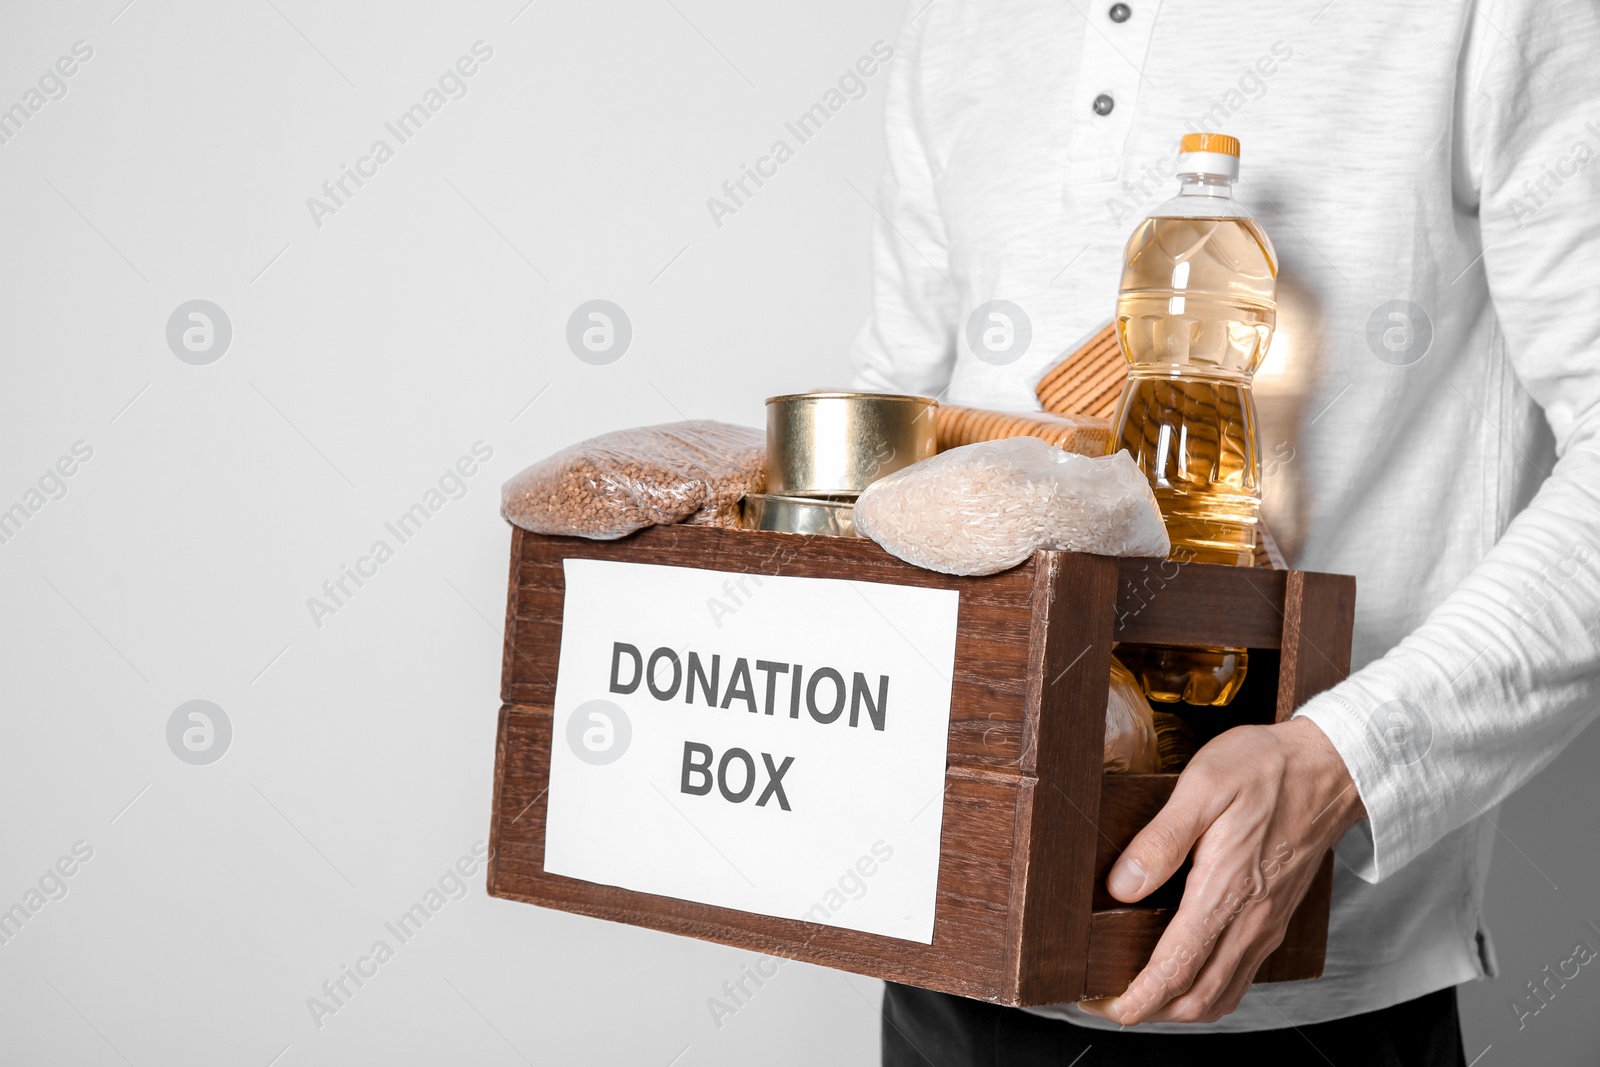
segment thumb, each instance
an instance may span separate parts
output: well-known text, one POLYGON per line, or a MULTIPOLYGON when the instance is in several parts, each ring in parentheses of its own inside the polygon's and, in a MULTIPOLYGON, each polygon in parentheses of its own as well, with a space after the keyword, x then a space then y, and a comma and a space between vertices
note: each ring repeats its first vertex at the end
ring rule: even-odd
POLYGON ((1138 833, 1113 866, 1107 878, 1107 889, 1114 898, 1127 903, 1138 901, 1166 882, 1181 866, 1198 838, 1226 808, 1229 797, 1212 783, 1185 771, 1166 803, 1153 819, 1138 833))

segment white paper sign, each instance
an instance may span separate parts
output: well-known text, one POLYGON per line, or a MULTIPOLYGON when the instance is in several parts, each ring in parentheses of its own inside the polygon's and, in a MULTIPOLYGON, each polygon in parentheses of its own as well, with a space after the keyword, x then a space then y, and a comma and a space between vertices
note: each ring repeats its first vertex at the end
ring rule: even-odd
POLYGON ((653 894, 932 943, 958 592, 828 579, 750 575, 690 568, 566 559, 564 625, 556 696, 544 863, 551 873, 653 894))

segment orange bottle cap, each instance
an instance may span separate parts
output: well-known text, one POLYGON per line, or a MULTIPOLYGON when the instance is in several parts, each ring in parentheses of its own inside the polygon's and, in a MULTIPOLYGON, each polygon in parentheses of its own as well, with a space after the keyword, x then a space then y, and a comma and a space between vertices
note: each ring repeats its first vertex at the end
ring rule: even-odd
POLYGON ((1202 152, 1228 155, 1236 158, 1240 156, 1240 142, 1234 137, 1225 134, 1209 133, 1191 133, 1183 136, 1180 145, 1180 153, 1193 153, 1202 152))

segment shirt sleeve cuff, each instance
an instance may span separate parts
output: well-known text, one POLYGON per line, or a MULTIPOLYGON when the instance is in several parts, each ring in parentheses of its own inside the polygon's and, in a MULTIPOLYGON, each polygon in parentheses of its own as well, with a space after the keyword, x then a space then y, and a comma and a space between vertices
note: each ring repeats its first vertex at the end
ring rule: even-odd
POLYGON ((1319 694, 1293 715, 1311 720, 1322 730, 1344 761, 1365 808, 1367 818, 1348 831, 1337 847, 1338 858, 1363 880, 1373 884, 1392 874, 1409 859, 1408 842, 1412 836, 1399 766, 1379 740, 1375 740, 1371 708, 1363 709, 1366 697, 1345 684, 1319 694))

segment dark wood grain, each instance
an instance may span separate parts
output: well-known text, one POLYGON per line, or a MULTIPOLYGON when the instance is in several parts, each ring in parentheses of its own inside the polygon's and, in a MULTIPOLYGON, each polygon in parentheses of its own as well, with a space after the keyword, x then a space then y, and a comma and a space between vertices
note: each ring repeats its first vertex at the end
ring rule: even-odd
POLYGON ((519 598, 519 573, 525 553, 523 538, 527 535, 520 527, 511 526, 511 538, 507 604, 502 636, 502 680, 512 677, 514 670, 514 660, 518 646, 516 629, 519 598))
POLYGON ((1290 920, 1283 943, 1263 964, 1257 975, 1258 982, 1290 981, 1321 976, 1325 965, 1326 942, 1331 904, 1334 869, 1334 854, 1330 849, 1317 860, 1317 869, 1310 887, 1290 920))
POLYGON ((1175 912, 1173 908, 1122 908, 1093 912, 1089 924, 1089 946, 1087 951, 1084 999, 1095 999, 1122 994, 1147 962, 1175 912))
POLYGON ((1207 564, 1181 564, 1168 560, 1124 559, 1120 563, 1114 639, 1120 642, 1258 648, 1277 648, 1281 639, 1286 577, 1291 572, 1207 564))
MULTIPOLYGON (((1152 908, 1126 907, 1095 911, 1091 916, 1083 999, 1120 995, 1149 961, 1177 909, 1173 906, 1152 908)), ((1285 943, 1257 970, 1256 981, 1263 982, 1300 980, 1320 977, 1323 965, 1321 953, 1309 951, 1315 946, 1306 942, 1306 931, 1303 926, 1293 940, 1286 935, 1285 943)), ((1299 909, 1317 909, 1319 899, 1314 890, 1299 909)))
MULTIPOLYGON (((1287 572, 1277 710, 1278 721, 1284 721, 1315 695, 1337 684, 1347 676, 1350 668, 1356 589, 1354 577, 1306 572, 1287 572)), ((1334 857, 1331 850, 1321 857, 1312 885, 1290 921, 1283 945, 1266 961, 1260 973, 1263 981, 1281 981, 1321 973, 1325 962, 1327 928, 1331 905, 1334 857)))
POLYGON ((1027 875, 1021 900, 1016 981, 1017 997, 1023 1004, 1073 1001, 1081 996, 1088 933, 1085 922, 1093 893, 1093 869, 1083 860, 1094 852, 1098 821, 1106 704, 1109 690, 1112 620, 1108 612, 1080 610, 1083 604, 1108 604, 1115 596, 1118 563, 1111 558, 1051 553, 1037 563, 1031 607, 1034 646, 1039 650, 1038 663, 1030 672, 1022 767, 1032 771, 1030 824, 1026 829, 1027 875))
MULTIPOLYGON (((1171 795, 1173 776, 1104 776, 1100 770, 1111 641, 1239 644, 1261 652, 1266 670, 1251 672, 1261 699, 1243 704, 1229 723, 1230 709, 1207 709, 1222 725, 1277 717, 1347 672, 1353 588, 1348 578, 1196 565, 1164 565, 1158 589, 1140 561, 1046 552, 1003 574, 975 579, 941 575, 904 564, 866 540, 663 526, 611 543, 513 533, 489 871, 491 895, 807 961, 1004 1004, 1028 1005, 1116 993, 1143 966, 1172 913, 1161 896, 1135 909, 1116 906, 1100 888, 1115 856, 1171 795), (552 721, 564 598, 563 559, 606 559, 752 573, 838 578, 958 590, 960 599, 933 944, 929 945, 624 890, 544 873, 543 849, 552 721)), ((1325 945, 1328 898, 1320 878, 1291 926, 1291 936, 1262 970, 1278 980, 1319 974, 1325 945)))
POLYGON ((508 705, 501 709, 497 745, 498 801, 492 827, 488 887, 489 894, 559 909, 985 999, 997 999, 1006 958, 1011 873, 1015 844, 1011 832, 1017 790, 1015 778, 978 771, 953 770, 946 780, 934 940, 928 945, 801 921, 761 915, 581 881, 543 872, 543 856, 552 718, 551 709, 508 705))
MULTIPOLYGON (((1177 774, 1116 774, 1103 776, 1093 868, 1093 910, 1117 910, 1128 906, 1112 898, 1104 885, 1111 867, 1127 846, 1166 802, 1177 782, 1177 774)), ((1174 879, 1133 906, 1139 908, 1175 906, 1183 884, 1183 871, 1174 879)))
POLYGON ((522 654, 509 657, 510 671, 503 678, 502 701, 538 706, 554 702, 564 589, 563 559, 580 558, 691 567, 733 572, 839 578, 959 591, 960 602, 948 754, 953 763, 999 768, 1016 766, 1020 757, 1030 640, 1027 606, 1033 583, 1033 561, 1000 575, 978 578, 949 577, 904 563, 866 539, 824 537, 679 526, 649 528, 617 542, 526 536, 511 598, 516 607, 507 624, 522 654))
POLYGON ((1354 578, 1350 576, 1287 571, 1283 613, 1279 622, 1283 633, 1276 720, 1285 721, 1299 708, 1317 694, 1341 682, 1350 670, 1356 590, 1354 578))
MULTIPOLYGON (((1100 914, 1153 910, 1169 916, 1178 906, 1189 866, 1187 862, 1165 885, 1132 906, 1116 900, 1105 890, 1105 880, 1116 858, 1170 796, 1177 783, 1178 775, 1106 775, 1103 779, 1100 813, 1100 829, 1095 858, 1094 923, 1108 922, 1117 933, 1105 935, 1114 939, 1090 954, 1090 978, 1086 979, 1085 996, 1094 996, 1093 988, 1107 989, 1122 981, 1112 992, 1121 992, 1133 974, 1127 974, 1128 967, 1147 960, 1166 924, 1166 918, 1152 924, 1126 917, 1101 920, 1100 914), (1126 958, 1126 953, 1141 954, 1137 960, 1126 958)), ((1321 871, 1301 907, 1306 919, 1291 922, 1292 932, 1258 970, 1258 981, 1285 981, 1319 977, 1323 962, 1319 939, 1325 939, 1329 885, 1323 885, 1321 871), (1317 915, 1322 916, 1322 927, 1317 926, 1317 915)))

